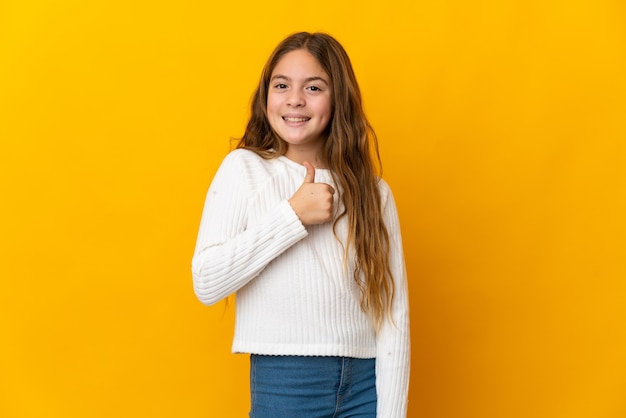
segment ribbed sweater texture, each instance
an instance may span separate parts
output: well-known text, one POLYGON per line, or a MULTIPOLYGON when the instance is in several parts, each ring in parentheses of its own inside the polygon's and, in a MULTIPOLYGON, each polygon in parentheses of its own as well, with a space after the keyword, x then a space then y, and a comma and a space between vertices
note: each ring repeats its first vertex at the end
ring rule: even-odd
MULTIPOLYGON (((287 201, 301 185, 306 173, 305 167, 283 156, 265 160, 250 150, 238 149, 228 154, 215 175, 207 195, 192 265, 194 290, 201 302, 211 305, 236 292, 236 319, 233 352, 272 355, 335 356, 362 358, 376 358, 377 416, 381 418, 402 418, 406 417, 410 360, 409 318, 407 282, 397 210, 390 188, 381 178, 379 184, 382 200, 384 220, 391 239, 390 265, 395 282, 395 294, 392 310, 393 322, 386 320, 377 333, 369 317, 360 308, 360 292, 353 279, 354 261, 351 257, 344 263, 346 228, 345 217, 340 220, 336 229, 338 240, 333 233, 332 222, 304 227, 287 201)), ((314 180, 335 186, 329 170, 316 168, 314 180)), ((335 202, 336 214, 340 205, 335 202)))

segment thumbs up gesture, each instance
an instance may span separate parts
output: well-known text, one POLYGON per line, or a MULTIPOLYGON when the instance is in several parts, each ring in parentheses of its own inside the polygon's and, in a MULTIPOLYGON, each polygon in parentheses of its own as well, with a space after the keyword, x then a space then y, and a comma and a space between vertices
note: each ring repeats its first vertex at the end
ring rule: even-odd
POLYGON ((325 183, 314 183, 315 173, 315 169, 309 162, 302 162, 306 169, 306 174, 303 182, 300 187, 288 201, 301 221, 305 225, 321 224, 332 220, 333 214, 333 195, 335 191, 333 187, 325 183))

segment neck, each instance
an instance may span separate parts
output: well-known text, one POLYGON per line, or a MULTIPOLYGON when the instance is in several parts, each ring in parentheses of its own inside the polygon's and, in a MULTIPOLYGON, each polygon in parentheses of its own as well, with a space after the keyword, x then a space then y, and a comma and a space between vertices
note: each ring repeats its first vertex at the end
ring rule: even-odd
POLYGON ((306 161, 313 165, 316 168, 326 168, 326 164, 325 160, 322 155, 321 147, 307 147, 290 145, 287 149, 285 156, 291 160, 300 164, 306 161))

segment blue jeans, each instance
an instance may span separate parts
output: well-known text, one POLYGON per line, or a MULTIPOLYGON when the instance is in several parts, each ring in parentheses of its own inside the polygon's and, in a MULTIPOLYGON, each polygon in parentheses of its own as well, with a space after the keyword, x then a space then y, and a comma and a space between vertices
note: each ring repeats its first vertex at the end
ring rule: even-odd
POLYGON ((341 357, 271 356, 253 354, 250 358, 251 418, 334 418, 349 417, 376 418, 376 410, 375 359, 360 359, 341 357))

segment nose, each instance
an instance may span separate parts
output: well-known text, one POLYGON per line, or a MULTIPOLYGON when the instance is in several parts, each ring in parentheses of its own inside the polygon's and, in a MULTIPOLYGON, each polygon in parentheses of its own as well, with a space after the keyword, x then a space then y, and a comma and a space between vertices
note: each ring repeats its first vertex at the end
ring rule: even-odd
POLYGON ((299 90, 295 89, 289 93, 287 104, 287 105, 291 107, 303 107, 305 104, 305 99, 303 95, 299 90))

